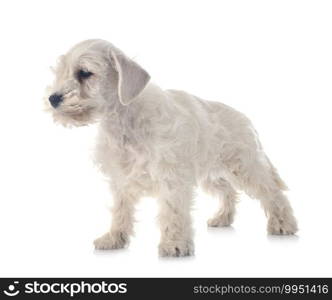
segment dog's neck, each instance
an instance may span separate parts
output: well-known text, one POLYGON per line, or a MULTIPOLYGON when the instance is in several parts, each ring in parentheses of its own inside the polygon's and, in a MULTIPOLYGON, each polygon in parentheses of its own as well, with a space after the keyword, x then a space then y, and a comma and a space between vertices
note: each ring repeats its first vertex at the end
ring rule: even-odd
POLYGON ((131 128, 133 124, 132 123, 133 109, 134 111, 133 105, 124 106, 120 104, 115 104, 108 108, 104 114, 103 118, 102 118, 100 123, 102 129, 109 135, 113 137, 126 136, 134 128, 131 128))
POLYGON ((145 122, 142 117, 142 111, 144 111, 146 118, 146 113, 145 106, 149 105, 149 103, 156 93, 159 93, 160 88, 152 84, 148 84, 147 86, 141 93, 134 101, 128 105, 123 105, 118 101, 113 101, 111 105, 106 109, 103 117, 100 122, 101 128, 104 132, 106 134, 112 137, 112 139, 120 139, 128 142, 131 144, 137 143, 137 139, 139 135, 139 130, 141 122, 145 122))

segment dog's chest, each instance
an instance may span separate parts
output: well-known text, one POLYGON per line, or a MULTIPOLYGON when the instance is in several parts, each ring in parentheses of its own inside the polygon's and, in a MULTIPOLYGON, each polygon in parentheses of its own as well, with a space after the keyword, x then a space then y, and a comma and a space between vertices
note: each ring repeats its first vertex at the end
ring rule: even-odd
POLYGON ((96 152, 96 159, 103 172, 110 175, 114 174, 116 175, 120 173, 128 179, 132 178, 147 177, 148 171, 149 159, 148 150, 144 145, 128 134, 122 134, 118 133, 117 135, 109 134, 105 134, 104 132, 100 132, 96 152))
POLYGON ((119 152, 121 166, 127 175, 128 176, 140 176, 147 172, 148 165, 149 159, 148 161, 148 156, 144 147, 126 135, 125 134, 122 138, 121 144, 119 148, 120 154, 119 152))

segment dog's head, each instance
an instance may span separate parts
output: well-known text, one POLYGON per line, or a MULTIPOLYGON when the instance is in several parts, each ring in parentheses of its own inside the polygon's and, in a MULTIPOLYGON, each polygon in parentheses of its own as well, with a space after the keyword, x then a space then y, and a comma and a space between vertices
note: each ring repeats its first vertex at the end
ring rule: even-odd
POLYGON ((47 89, 46 103, 47 109, 52 112, 55 121, 59 122, 64 125, 76 125, 74 126, 86 125, 94 122, 100 118, 106 110, 119 105, 129 105, 140 93, 144 89, 150 78, 149 74, 136 63, 111 44, 102 40, 87 40, 76 45, 66 54, 61 56, 55 69, 55 79, 53 85, 47 89))

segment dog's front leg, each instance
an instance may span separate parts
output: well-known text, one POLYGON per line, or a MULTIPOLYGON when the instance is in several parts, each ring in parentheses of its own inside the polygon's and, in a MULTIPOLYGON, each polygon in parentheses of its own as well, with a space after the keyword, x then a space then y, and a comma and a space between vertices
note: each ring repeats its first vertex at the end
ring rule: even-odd
POLYGON ((160 209, 159 219, 161 232, 161 239, 159 247, 159 252, 160 256, 186 256, 194 254, 194 246, 192 238, 193 233, 192 230, 190 210, 193 196, 193 187, 187 183, 185 183, 180 179, 172 181, 166 180, 161 183, 159 199, 160 209))
POLYGON ((112 222, 110 231, 94 241, 95 248, 101 250, 119 249, 123 248, 128 245, 130 236, 133 232, 134 214, 134 208, 136 201, 137 203, 138 197, 133 193, 129 193, 130 189, 127 187, 126 189, 122 189, 119 191, 113 191, 113 198, 114 204, 112 210, 112 222))

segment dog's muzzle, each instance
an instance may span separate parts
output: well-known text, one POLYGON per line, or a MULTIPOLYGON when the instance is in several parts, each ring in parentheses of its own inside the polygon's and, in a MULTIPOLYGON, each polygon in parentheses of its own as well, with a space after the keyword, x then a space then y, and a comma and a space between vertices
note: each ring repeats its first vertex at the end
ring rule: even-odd
POLYGON ((59 105, 63 100, 63 99, 62 95, 54 93, 55 94, 52 94, 49 98, 49 100, 51 104, 54 108, 58 107, 59 105))

